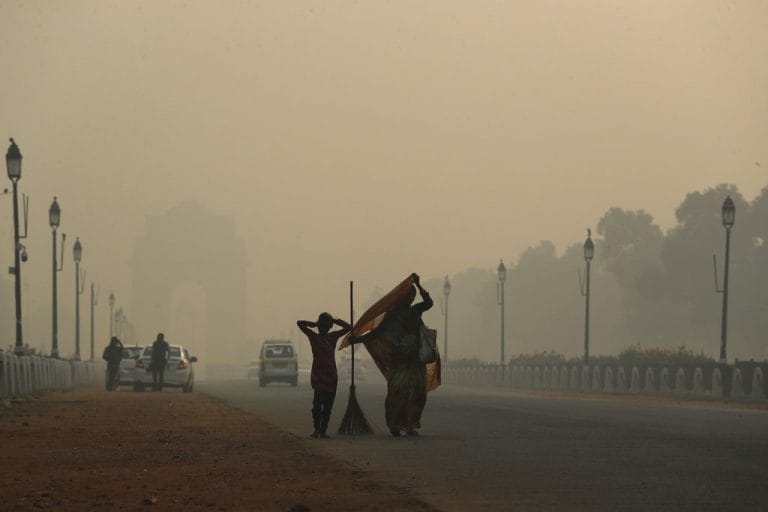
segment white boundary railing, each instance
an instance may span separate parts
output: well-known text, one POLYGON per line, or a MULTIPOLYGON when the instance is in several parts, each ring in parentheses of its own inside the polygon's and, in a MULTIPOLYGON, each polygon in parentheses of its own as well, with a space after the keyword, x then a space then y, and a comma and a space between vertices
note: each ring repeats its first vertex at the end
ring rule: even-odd
POLYGON ((768 399, 768 362, 738 362, 727 365, 714 364, 693 365, 598 365, 588 366, 569 364, 547 365, 520 365, 480 364, 443 368, 442 379, 444 384, 562 390, 598 393, 648 393, 686 395, 719 398, 723 397, 761 399, 768 399))
POLYGON ((44 391, 68 389, 81 386, 90 386, 99 384, 103 376, 105 365, 100 361, 79 361, 53 358, 34 355, 18 355, 4 351, 0 351, 0 398, 33 394, 44 391))

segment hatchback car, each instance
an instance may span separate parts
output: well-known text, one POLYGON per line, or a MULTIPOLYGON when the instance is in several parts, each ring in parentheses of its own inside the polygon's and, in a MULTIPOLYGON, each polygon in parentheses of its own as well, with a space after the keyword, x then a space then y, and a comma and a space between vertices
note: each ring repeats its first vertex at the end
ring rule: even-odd
POLYGON ((268 340, 263 343, 260 354, 259 367, 259 385, 262 387, 271 382, 285 382, 289 383, 293 386, 297 386, 298 382, 298 360, 291 341, 287 340, 268 340))
MULTIPOLYGON (((197 362, 197 358, 189 355, 188 350, 182 346, 178 345, 170 345, 170 356, 165 367, 163 387, 179 387, 185 392, 192 392, 194 385, 194 367, 193 363, 197 362)), ((152 353, 152 346, 150 345, 145 347, 142 355, 136 361, 133 386, 134 391, 144 391, 146 386, 152 386, 153 382, 152 374, 150 365, 152 353)))

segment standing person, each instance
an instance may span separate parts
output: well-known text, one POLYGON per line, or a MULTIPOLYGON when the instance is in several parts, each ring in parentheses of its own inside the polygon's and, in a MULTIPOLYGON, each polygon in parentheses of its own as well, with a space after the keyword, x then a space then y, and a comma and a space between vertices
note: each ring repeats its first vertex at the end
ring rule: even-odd
POLYGON ((107 366, 105 387, 107 391, 114 391, 117 387, 119 383, 119 369, 123 354, 123 346, 121 342, 116 336, 112 336, 109 343, 103 352, 103 359, 107 362, 107 366))
POLYGON ((328 313, 324 312, 319 315, 317 322, 299 320, 296 325, 309 339, 313 355, 313 361, 311 373, 311 383, 314 393, 312 412, 314 427, 311 437, 318 438, 328 438, 326 432, 335 398, 338 380, 337 370, 335 360, 335 350, 338 339, 350 331, 352 326, 340 319, 335 319, 328 313), (329 332, 334 324, 341 326, 339 330, 329 332), (318 328, 316 333, 312 328, 318 328))
POLYGON ((163 333, 158 333, 156 340, 153 342, 152 349, 151 361, 150 365, 152 370, 153 382, 153 391, 162 391, 164 378, 164 373, 170 353, 170 347, 167 341, 165 341, 163 333))
POLYGON ((426 363, 420 359, 419 353, 421 329, 423 325, 422 314, 434 305, 429 293, 420 285, 420 277, 414 273, 411 277, 413 285, 384 317, 379 325, 362 336, 349 338, 350 343, 366 342, 378 339, 385 345, 387 376, 387 396, 385 402, 385 412, 386 422, 393 436, 400 436, 402 431, 411 436, 419 435, 416 429, 421 427, 420 420, 427 400, 427 380, 426 363), (416 295, 416 289, 421 294, 422 302, 411 305, 416 295))

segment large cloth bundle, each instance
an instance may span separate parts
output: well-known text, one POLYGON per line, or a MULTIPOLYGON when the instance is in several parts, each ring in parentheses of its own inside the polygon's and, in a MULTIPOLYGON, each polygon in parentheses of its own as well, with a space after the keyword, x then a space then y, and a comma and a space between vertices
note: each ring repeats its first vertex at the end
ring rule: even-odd
MULTIPOLYGON (((414 282, 413 277, 409 276, 367 310, 354 325, 352 331, 342 341, 339 350, 346 348, 350 345, 349 340, 350 334, 357 337, 367 333, 380 325, 388 313, 407 303, 411 299, 414 282)), ((377 366, 385 378, 389 379, 391 372, 393 356, 393 347, 391 343, 379 337, 375 337, 365 342, 365 346, 377 366)), ((427 391, 435 390, 441 383, 441 362, 439 352, 437 352, 435 362, 426 364, 427 377, 426 382, 427 391)))

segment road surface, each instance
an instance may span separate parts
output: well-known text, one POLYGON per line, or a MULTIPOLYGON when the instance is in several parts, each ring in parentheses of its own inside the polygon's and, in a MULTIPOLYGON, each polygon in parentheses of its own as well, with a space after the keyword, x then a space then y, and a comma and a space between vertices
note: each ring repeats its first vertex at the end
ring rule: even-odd
MULTIPOLYGON (((420 438, 390 437, 383 419, 385 383, 378 380, 357 385, 359 401, 377 434, 366 437, 333 436, 332 440, 308 440, 323 449, 374 473, 376 477, 412 489, 420 498, 444 510, 713 510, 768 510, 768 411, 730 408, 715 405, 588 397, 537 396, 505 390, 444 386, 429 395, 420 438)), ((283 429, 306 438, 311 431, 311 389, 305 381, 296 388, 274 384, 261 389, 256 382, 242 381, 199 383, 199 389, 252 412, 283 429)), ((347 404, 348 384, 340 384, 330 428, 337 429, 347 404)))

